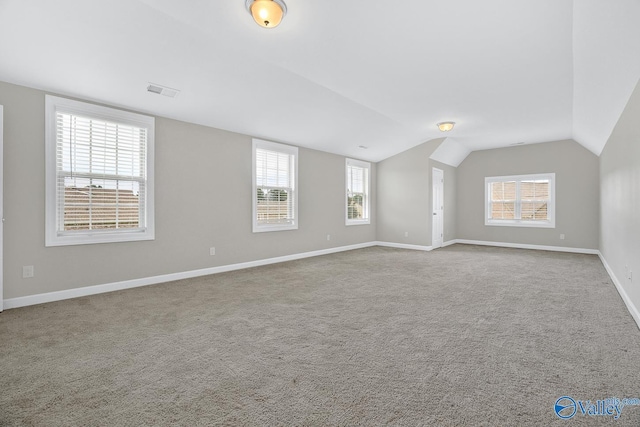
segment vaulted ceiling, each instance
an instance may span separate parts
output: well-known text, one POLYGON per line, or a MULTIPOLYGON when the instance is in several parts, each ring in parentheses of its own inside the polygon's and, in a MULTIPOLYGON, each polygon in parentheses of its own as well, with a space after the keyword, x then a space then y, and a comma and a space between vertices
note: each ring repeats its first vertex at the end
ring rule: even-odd
POLYGON ((377 162, 433 138, 447 136, 441 160, 456 166, 470 151, 526 143, 533 143, 572 138, 599 155, 640 76, 640 0, 406 0, 402 1, 286 0, 289 12, 279 27, 269 30, 258 27, 245 9, 244 0, 55 0, 0 0, 0 80, 227 130, 377 162), (170 98, 146 92, 150 82, 181 90, 177 97, 170 98), (454 130, 444 135, 436 127, 437 121, 456 121, 454 130))

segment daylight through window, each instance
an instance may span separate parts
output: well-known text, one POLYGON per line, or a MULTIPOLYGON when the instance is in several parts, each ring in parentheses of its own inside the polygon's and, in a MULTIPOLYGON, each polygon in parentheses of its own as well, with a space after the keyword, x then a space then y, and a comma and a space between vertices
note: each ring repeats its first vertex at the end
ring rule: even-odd
POLYGON ((555 174, 540 174, 538 175, 531 175, 485 178, 486 204, 486 210, 485 225, 491 225, 555 227, 555 174))
POLYGON ((358 160, 346 159, 346 225, 363 224, 370 224, 370 219, 369 208, 370 164, 366 162, 356 161, 358 160))
POLYGON ((149 204, 148 155, 153 133, 153 118, 49 96, 48 108, 49 132, 53 135, 48 140, 48 165, 50 172, 47 177, 50 190, 49 201, 53 205, 48 233, 48 243, 53 245, 60 244, 94 243, 108 241, 136 240, 153 238, 149 219, 149 204), (143 123, 139 123, 138 118, 143 118, 143 123))
POLYGON ((272 143, 266 141, 254 140, 254 232, 261 231, 271 231, 297 228, 297 201, 296 188, 297 148, 280 144, 272 143))

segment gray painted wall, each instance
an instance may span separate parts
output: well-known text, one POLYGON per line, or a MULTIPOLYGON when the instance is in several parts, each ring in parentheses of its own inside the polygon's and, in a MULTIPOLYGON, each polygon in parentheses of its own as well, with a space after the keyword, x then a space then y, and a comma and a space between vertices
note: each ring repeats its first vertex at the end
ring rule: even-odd
POLYGON ((376 165, 372 164, 372 225, 345 226, 345 160, 342 156, 301 148, 299 152, 299 230, 267 233, 251 233, 251 137, 163 118, 156 118, 156 237, 155 241, 55 247, 44 247, 45 200, 44 153, 44 92, 0 82, 0 104, 4 105, 4 178, 5 234, 4 299, 55 291, 231 264, 372 241, 376 240, 376 165), (22 279, 22 265, 35 265, 35 278, 22 279), (210 246, 216 246, 216 256, 209 256, 210 246))
POLYGON ((527 244, 592 249, 598 249, 599 209, 599 170, 598 157, 573 140, 551 142, 472 152, 458 167, 457 198, 457 239, 527 244), (556 173, 556 227, 551 229, 489 226, 484 225, 484 178, 491 176, 503 176, 536 173, 556 173), (565 234, 566 240, 560 240, 560 234, 565 234))
POLYGON ((600 185, 601 201, 600 238, 600 251, 637 310, 640 310, 640 80, 627 105, 611 135, 600 157, 600 185), (628 278, 627 269, 632 271, 632 279, 628 278))
POLYGON ((431 245, 431 171, 434 166, 445 171, 445 240, 463 239, 597 249, 599 247, 635 304, 640 307, 640 288, 627 279, 626 265, 640 277, 639 210, 640 140, 640 91, 637 87, 600 159, 572 140, 474 152, 457 169, 428 158, 444 139, 432 140, 372 166, 372 225, 344 226, 344 157, 303 148, 299 149, 300 229, 292 232, 251 233, 251 137, 164 118, 156 118, 156 241, 44 248, 44 92, 0 82, 0 102, 5 109, 4 152, 5 202, 4 271, 5 299, 54 291, 224 265, 378 240, 426 246, 431 245), (557 180, 557 224, 555 230, 484 226, 484 176, 555 172, 557 180), (22 279, 22 265, 35 265, 35 278, 22 279), (217 256, 209 256, 209 246, 216 246, 217 256), (566 240, 559 240, 559 233, 566 234, 566 240))
POLYGON ((444 241, 455 239, 456 230, 455 199, 456 183, 455 168, 432 160, 429 157, 445 139, 441 138, 426 142, 382 161, 378 163, 378 216, 377 231, 378 241, 425 246, 431 246, 432 242, 431 230, 432 226, 432 166, 444 170, 445 180, 445 194, 444 241), (405 238, 405 232, 410 234, 405 238))
POLYGON ((419 245, 430 245, 431 236, 427 213, 430 210, 428 200, 430 176, 428 166, 428 158, 431 153, 430 148, 426 143, 418 146, 384 160, 378 163, 378 212, 377 237, 379 241, 419 245), (408 238, 404 233, 408 231, 408 238))

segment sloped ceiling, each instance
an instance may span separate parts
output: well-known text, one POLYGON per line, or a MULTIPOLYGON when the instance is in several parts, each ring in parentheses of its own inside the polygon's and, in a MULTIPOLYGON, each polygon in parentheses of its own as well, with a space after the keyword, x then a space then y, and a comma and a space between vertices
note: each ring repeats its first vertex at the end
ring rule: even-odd
POLYGON ((600 154, 629 99, 640 77, 640 0, 617 0, 613 2, 590 0, 576 0, 574 7, 574 85, 573 108, 573 138, 596 154, 600 154))
POLYGON ((532 143, 573 138, 598 154, 602 149, 640 74, 640 13, 637 0, 538 0, 450 0, 446 1, 422 0, 353 2, 341 0, 286 0, 289 11, 279 28, 266 30, 256 26, 241 0, 109 0, 1 0, 0 5, 0 80, 191 122, 377 162, 423 142, 442 137, 435 124, 448 119, 458 123, 439 150, 442 162, 456 165, 469 151, 505 146, 519 142, 532 143), (182 91, 174 100, 146 92, 149 81, 182 91))

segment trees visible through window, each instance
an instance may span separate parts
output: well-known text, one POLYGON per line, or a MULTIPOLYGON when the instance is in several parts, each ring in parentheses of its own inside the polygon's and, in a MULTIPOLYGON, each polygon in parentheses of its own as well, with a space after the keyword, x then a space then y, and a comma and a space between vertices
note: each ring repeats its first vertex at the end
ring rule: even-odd
POLYGON ((369 198, 370 176, 370 163, 350 159, 346 159, 346 225, 365 224, 370 224, 370 203, 369 198))
POLYGON ((491 225, 555 227, 555 174, 539 174, 537 175, 529 175, 485 178, 486 204, 485 225, 491 225))
POLYGON ((297 229, 297 201, 296 188, 297 166, 297 148, 280 144, 257 140, 253 141, 253 152, 254 174, 253 179, 254 187, 253 232, 297 229))

